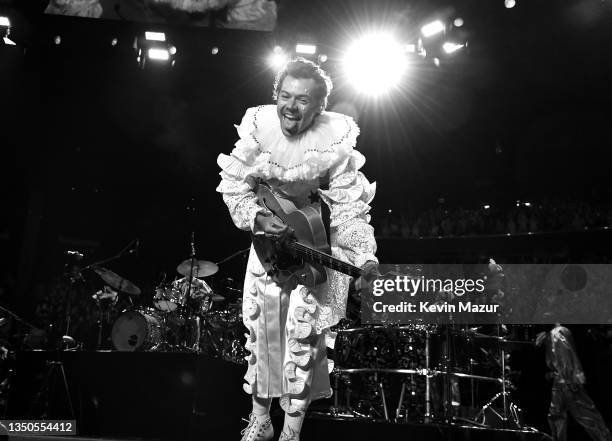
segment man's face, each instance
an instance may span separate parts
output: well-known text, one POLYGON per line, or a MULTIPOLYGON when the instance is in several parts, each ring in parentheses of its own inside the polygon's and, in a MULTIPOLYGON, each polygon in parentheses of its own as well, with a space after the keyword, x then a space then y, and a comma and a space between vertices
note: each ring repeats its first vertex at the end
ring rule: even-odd
POLYGON ((304 131, 309 128, 317 114, 321 112, 321 100, 316 98, 316 84, 314 79, 296 78, 290 76, 286 76, 283 81, 278 94, 277 103, 277 114, 280 121, 281 130, 285 136, 294 136, 304 131))

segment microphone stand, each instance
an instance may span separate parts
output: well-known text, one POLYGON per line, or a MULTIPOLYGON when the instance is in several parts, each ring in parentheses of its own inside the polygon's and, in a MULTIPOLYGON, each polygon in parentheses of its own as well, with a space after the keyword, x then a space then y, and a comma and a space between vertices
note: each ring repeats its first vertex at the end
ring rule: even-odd
POLYGON ((100 266, 113 261, 117 260, 123 256, 136 253, 137 247, 133 246, 138 243, 138 239, 130 241, 130 243, 115 255, 111 256, 111 257, 94 262, 80 269, 79 272, 90 269, 94 269, 100 266))

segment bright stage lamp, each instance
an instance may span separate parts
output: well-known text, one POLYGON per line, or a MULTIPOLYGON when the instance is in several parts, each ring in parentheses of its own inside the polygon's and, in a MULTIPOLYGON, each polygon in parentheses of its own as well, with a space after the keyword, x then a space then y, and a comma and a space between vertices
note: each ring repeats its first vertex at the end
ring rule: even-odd
POLYGON ((271 68, 276 69, 280 69, 284 64, 288 62, 288 58, 286 54, 281 51, 277 51, 275 50, 268 58, 268 63, 271 68))
POLYGON ((404 46, 395 41, 389 34, 375 34, 360 39, 349 48, 344 58, 344 72, 350 82, 360 91, 372 95, 380 95, 398 84, 407 68, 407 63, 404 46))
POLYGON ((5 16, 0 16, 0 26, 7 27, 7 28, 11 26, 9 18, 5 16))
POLYGON ((315 55, 316 53, 316 47, 315 45, 307 44, 297 44, 295 50, 296 54, 315 55))
POLYGON ((465 44, 460 44, 452 42, 445 42, 442 47, 445 53, 450 54, 457 51, 465 46, 463 45, 465 44))
POLYGON ((161 32, 151 32, 147 31, 146 33, 145 31, 145 39, 151 41, 158 41, 162 42, 166 41, 165 33, 161 32))
POLYGON ((437 34, 444 32, 445 28, 444 24, 439 20, 437 20, 422 26, 421 31, 424 37, 431 37, 437 34))
POLYGON ((170 56, 168 49, 156 48, 149 48, 147 54, 148 52, 148 58, 152 60, 167 61, 169 60, 170 56))

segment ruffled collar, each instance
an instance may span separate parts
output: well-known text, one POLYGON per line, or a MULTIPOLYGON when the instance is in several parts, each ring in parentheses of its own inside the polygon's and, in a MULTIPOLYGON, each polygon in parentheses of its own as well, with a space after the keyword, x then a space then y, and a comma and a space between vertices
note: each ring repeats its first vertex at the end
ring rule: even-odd
MULTIPOLYGON (((276 105, 266 105, 247 109, 240 125, 236 127, 240 138, 230 156, 242 163, 241 172, 265 178, 275 178, 284 181, 310 180, 321 176, 331 168, 349 157, 355 146, 359 128, 351 117, 333 112, 324 112, 316 118, 311 127, 301 134, 294 137, 287 137, 282 133, 276 111, 276 105)), ((220 165, 225 169, 222 162, 229 166, 227 156, 220 155, 220 165), (225 156, 226 160, 221 160, 221 156, 225 156)))

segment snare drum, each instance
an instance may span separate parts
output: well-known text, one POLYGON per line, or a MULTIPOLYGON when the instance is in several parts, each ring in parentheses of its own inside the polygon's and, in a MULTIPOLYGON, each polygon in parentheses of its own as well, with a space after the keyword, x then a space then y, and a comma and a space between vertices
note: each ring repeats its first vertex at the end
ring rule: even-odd
POLYGON ((112 331, 112 341, 115 348, 119 351, 126 351, 149 350, 154 346, 161 342, 161 325, 162 321, 157 312, 152 308, 140 308, 140 309, 125 311, 118 317, 113 326, 112 331))

